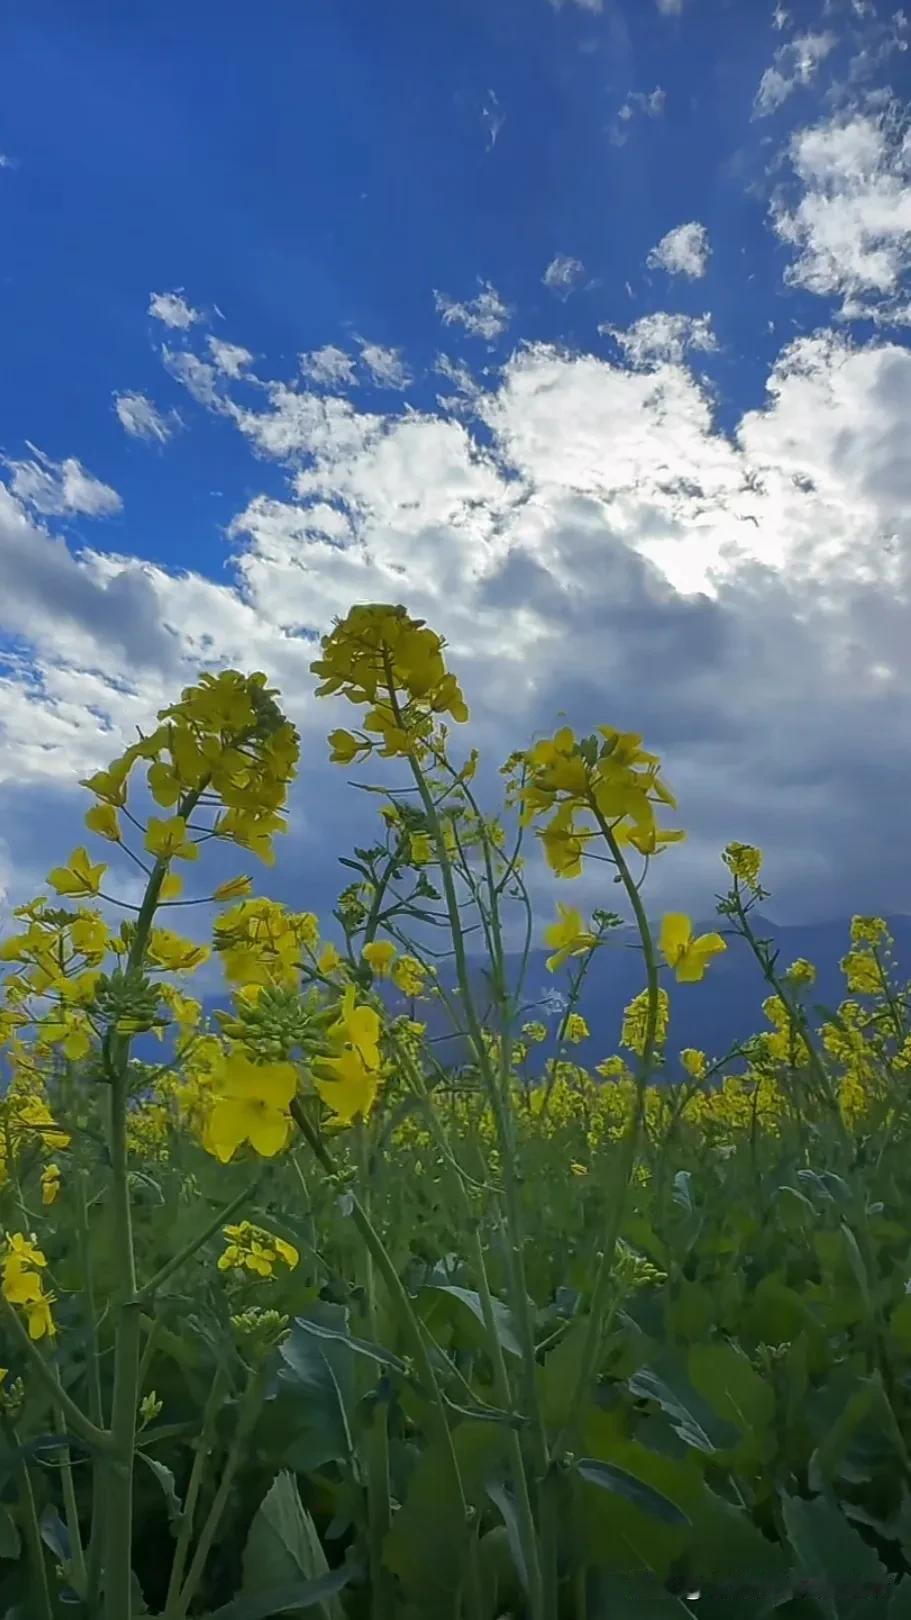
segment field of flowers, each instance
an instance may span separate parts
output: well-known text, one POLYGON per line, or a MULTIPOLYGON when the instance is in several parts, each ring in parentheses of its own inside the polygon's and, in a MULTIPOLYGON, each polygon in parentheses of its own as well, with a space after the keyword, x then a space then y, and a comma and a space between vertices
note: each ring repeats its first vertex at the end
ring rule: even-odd
POLYGON ((356 607, 322 642, 319 695, 350 704, 358 724, 330 732, 331 757, 375 790, 377 841, 350 858, 329 941, 315 916, 254 895, 248 876, 206 884, 207 846, 216 840, 270 863, 298 760, 298 736, 262 675, 206 674, 110 767, 88 779, 87 843, 56 868, 3 942, 0 1314, 0 1609, 6 1620, 258 1619, 309 1614, 320 1620, 760 1620, 911 1620, 911 988, 899 980, 882 920, 855 917, 843 964, 846 998, 837 1009, 814 1006, 811 962, 779 963, 751 923, 762 888, 760 851, 729 843, 716 931, 695 938, 688 917, 667 914, 653 939, 641 895, 649 864, 685 835, 659 823, 677 804, 640 736, 605 725, 585 739, 566 728, 505 762, 503 804, 491 815, 476 798, 477 756, 455 744, 469 711, 438 636, 399 607, 356 607), (668 1011, 676 982, 699 982, 734 934, 750 946, 769 1029, 732 1054, 682 1053, 686 1082, 666 1082, 668 1011), (578 1001, 591 962, 629 920, 638 928, 643 984, 617 1032, 617 1051, 582 1060, 588 1034, 578 1001), (540 847, 562 898, 567 879, 598 874, 624 914, 555 902, 553 922, 539 924, 529 900, 524 856, 540 847), (522 965, 542 931, 567 1002, 556 1032, 525 1001, 522 965), (424 1025, 432 997, 458 1030, 465 1062, 443 1065, 424 1025), (224 1011, 205 1019, 193 975, 215 959, 226 986, 224 1011), (118 890, 141 867, 145 893, 134 906, 118 890), (528 1056, 549 1041, 543 1076, 528 1056), (408 1009, 389 1011, 388 983, 408 1009))

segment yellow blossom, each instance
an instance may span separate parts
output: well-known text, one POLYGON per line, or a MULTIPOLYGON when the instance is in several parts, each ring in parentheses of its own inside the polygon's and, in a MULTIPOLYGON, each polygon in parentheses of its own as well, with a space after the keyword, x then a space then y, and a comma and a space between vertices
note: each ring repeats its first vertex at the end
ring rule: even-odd
POLYGON ((752 889, 757 887, 763 860, 762 852, 757 847, 736 841, 732 841, 727 845, 723 854, 723 859, 734 877, 752 889))
POLYGON ((672 967, 678 982, 692 983, 701 980, 712 957, 726 950, 726 944, 719 934, 711 932, 694 939, 690 919, 683 913, 667 913, 663 918, 660 936, 660 948, 668 965, 672 967))
POLYGON ((59 1193, 61 1182, 61 1172, 55 1162, 44 1167, 41 1177, 42 1201, 45 1206, 53 1205, 59 1193))
POLYGON ((293 1066, 283 1062, 256 1064, 239 1052, 233 1052, 223 1058, 212 1080, 212 1089, 215 1099, 206 1124, 204 1143, 207 1149, 223 1162, 229 1161, 240 1146, 247 1141, 261 1157, 273 1157, 285 1147, 292 1131, 292 1123, 288 1110, 297 1089, 297 1077, 293 1066))
POLYGON ((583 1016, 574 1012, 568 1015, 564 1032, 566 1040, 572 1044, 578 1044, 588 1038, 591 1033, 583 1016))
POLYGON ((558 921, 547 926, 544 932, 545 943, 554 948, 554 954, 547 958, 546 965, 547 971, 554 972, 571 957, 583 955, 597 944, 597 937, 584 925, 581 912, 557 901, 558 921))
POLYGON ((88 811, 84 819, 87 829, 112 842, 120 842, 122 837, 119 820, 116 809, 112 804, 103 802, 88 811))
POLYGON ((396 946, 389 940, 375 940, 366 944, 363 949, 362 956, 378 979, 388 977, 392 962, 396 955, 396 946))
POLYGON ((247 898, 252 892, 252 879, 245 875, 240 875, 218 886, 214 892, 213 899, 219 903, 247 898))
POLYGON ((319 1074, 314 1076, 314 1085, 321 1098, 331 1110, 339 1124, 351 1124, 355 1118, 368 1116, 375 1102, 379 1087, 380 1075, 378 1067, 367 1062, 362 1052, 350 1046, 337 1057, 319 1059, 320 1067, 331 1070, 331 1078, 325 1078, 319 1074))
POLYGON ((90 861, 87 850, 81 846, 72 852, 65 866, 55 868, 48 874, 48 883, 61 896, 88 897, 97 895, 105 872, 107 868, 104 863, 94 864, 90 861))
POLYGON ((392 978, 396 986, 404 995, 413 998, 423 994, 426 982, 426 970, 421 962, 412 955, 403 955, 392 968, 392 978))
POLYGON ((198 845, 189 837, 186 820, 180 816, 169 818, 150 817, 147 826, 145 838, 145 848, 160 860, 181 859, 191 861, 197 860, 199 855, 198 845))
POLYGON ((704 1078, 707 1068, 707 1061, 706 1054, 701 1050, 690 1048, 682 1049, 679 1055, 682 1066, 691 1077, 697 1079, 704 1078))
POLYGON ((317 962, 319 972, 327 976, 335 972, 342 964, 343 959, 336 947, 332 943, 327 943, 322 947, 317 962))

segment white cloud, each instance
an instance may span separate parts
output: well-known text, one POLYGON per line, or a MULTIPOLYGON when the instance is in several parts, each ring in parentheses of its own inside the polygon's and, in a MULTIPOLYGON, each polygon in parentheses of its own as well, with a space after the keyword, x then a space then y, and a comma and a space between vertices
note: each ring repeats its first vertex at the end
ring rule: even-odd
POLYGON ((837 38, 830 32, 806 34, 787 42, 776 51, 773 63, 763 74, 754 102, 754 117, 766 116, 778 108, 798 87, 804 87, 811 82, 819 66, 837 45, 837 38))
POLYGON ((14 159, 5 153, 0 152, 0 169, 12 169, 17 166, 14 159))
POLYGON ((186 330, 203 320, 202 315, 188 304, 183 296, 182 289, 167 293, 155 293, 151 295, 147 312, 170 328, 177 330, 186 330))
POLYGON ((398 390, 406 388, 412 379, 411 374, 403 359, 399 349, 360 340, 361 360, 375 384, 380 387, 398 390))
POLYGON ((780 31, 787 25, 790 20, 790 14, 780 3, 775 6, 772 16, 772 26, 776 31, 780 31))
POLYGON ((180 420, 173 411, 163 415, 148 397, 141 393, 128 391, 115 394, 115 411, 122 426, 129 436, 163 444, 169 440, 180 420))
POLYGON ((785 275, 789 283, 840 301, 843 318, 911 320, 906 279, 911 268, 911 136, 896 104, 892 102, 876 111, 841 114, 794 134, 789 147, 799 200, 792 206, 780 197, 771 210, 774 227, 781 239, 798 250, 785 275))
POLYGON ((239 345, 230 343, 210 335, 207 339, 207 345, 216 368, 226 376, 236 380, 242 377, 247 367, 252 364, 253 356, 250 351, 239 345))
POLYGON ((5 464, 12 475, 10 487, 14 496, 40 514, 61 516, 82 515, 97 517, 109 515, 122 510, 122 499, 116 491, 96 478, 74 457, 68 457, 58 463, 32 444, 27 443, 33 459, 6 459, 5 464))
POLYGON ((629 92, 609 130, 609 138, 614 146, 624 146, 629 138, 629 124, 638 114, 653 119, 662 117, 666 101, 666 93, 662 87, 656 86, 654 90, 648 93, 636 91, 629 92))
POLYGON ((335 385, 342 386, 353 384, 355 380, 354 360, 343 350, 333 345, 326 345, 320 349, 299 355, 299 363, 302 374, 317 384, 335 385))
POLYGON ((683 274, 690 278, 701 278, 706 273, 710 251, 710 246, 706 226, 694 221, 680 225, 669 231, 649 253, 646 262, 649 268, 660 268, 671 274, 683 274))
POLYGON ((683 0, 656 0, 658 10, 661 14, 666 16, 675 15, 681 15, 683 8, 683 0))
POLYGON ((224 392, 225 374, 216 366, 205 361, 190 350, 174 350, 165 345, 161 349, 162 358, 167 370, 181 383, 198 403, 206 407, 232 414, 236 408, 224 392))
POLYGON ((613 338, 631 365, 637 368, 669 363, 681 364, 687 352, 693 350, 707 352, 718 349, 709 314, 697 317, 657 312, 643 317, 625 330, 604 324, 598 328, 600 332, 613 338))
POLYGON ((473 300, 461 303, 438 291, 434 293, 435 307, 445 325, 461 324, 469 335, 492 341, 501 335, 508 325, 513 313, 490 282, 481 282, 481 292, 473 300))
POLYGON ((584 274, 584 266, 580 260, 565 254, 557 254, 548 265, 542 278, 543 285, 564 300, 576 287, 584 274))
POLYGON ((576 5, 581 9, 593 13, 600 13, 603 8, 603 0, 550 0, 550 3, 554 9, 560 10, 564 4, 576 5))
MULTIPOLYGON (((830 335, 801 340, 782 354, 769 379, 767 402, 728 433, 715 425, 711 396, 677 359, 669 326, 662 357, 654 327, 647 371, 537 344, 522 348, 475 401, 480 430, 430 411, 358 412, 349 400, 265 382, 257 407, 230 411, 250 447, 283 463, 284 491, 256 494, 233 522, 234 575, 224 584, 91 550, 74 555, 26 515, 10 492, 0 504, 0 598, 11 602, 18 649, 0 683, 5 836, 12 842, 6 806, 30 779, 51 786, 102 762, 203 666, 265 669, 305 732, 303 809, 310 859, 296 863, 330 890, 329 851, 338 854, 345 818, 370 813, 327 766, 320 734, 341 721, 332 705, 312 703, 314 638, 356 600, 402 601, 446 635, 473 708, 472 734, 493 764, 565 711, 583 731, 602 721, 638 729, 662 755, 692 839, 655 864, 648 883, 652 904, 702 911, 723 877, 718 851, 736 836, 765 846, 770 880, 786 911, 911 907, 911 874, 880 859, 903 835, 910 772, 904 757, 881 764, 881 737, 897 734, 911 697, 911 650, 905 624, 911 579, 911 470, 905 440, 911 405, 911 352, 883 341, 858 350, 830 335)), ((649 335, 638 321, 625 335, 631 359, 649 335)))
POLYGON ((505 117, 496 94, 492 89, 487 89, 481 111, 481 120, 487 131, 487 150, 491 151, 496 143, 499 134, 505 123, 505 117))

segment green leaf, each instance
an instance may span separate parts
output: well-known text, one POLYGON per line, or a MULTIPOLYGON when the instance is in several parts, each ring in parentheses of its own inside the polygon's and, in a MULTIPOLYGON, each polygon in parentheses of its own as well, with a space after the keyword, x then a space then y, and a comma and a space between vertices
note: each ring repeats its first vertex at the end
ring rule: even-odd
POLYGON ((0 1505, 0 1558, 16 1560, 20 1555, 21 1549, 21 1537, 18 1527, 9 1510, 5 1505, 0 1505))
POLYGON ((589 1620, 700 1620, 700 1605, 692 1605, 683 1597, 671 1593, 653 1576, 639 1574, 629 1577, 600 1572, 592 1579, 588 1607, 589 1620))
POLYGON ((801 1572, 821 1613, 828 1620, 879 1620, 883 1611, 883 1601, 890 1589, 891 1579, 874 1550, 865 1542, 831 1500, 817 1495, 811 1500, 782 1496, 782 1514, 789 1541, 801 1572))
POLYGON ((158 1482, 165 1497, 168 1513, 169 1524, 173 1532, 178 1533, 183 1517, 183 1506, 177 1494, 174 1474, 167 1466, 143 1451, 138 1451, 137 1454, 150 1470, 158 1482))
POLYGON ((719 1342, 691 1346, 688 1358, 688 1372, 692 1384, 722 1419, 734 1424, 747 1435, 766 1428, 774 1416, 775 1402, 773 1390, 752 1366, 743 1352, 728 1343, 719 1342))
POLYGON ((295 1327, 308 1334, 322 1341, 341 1345, 351 1352, 370 1359, 379 1364, 404 1376, 408 1376, 407 1364, 401 1358, 382 1347, 355 1337, 344 1331, 329 1327, 315 1320, 302 1316, 295 1318, 295 1327))
POLYGON ((677 1353, 667 1350, 656 1358, 652 1366, 639 1369, 628 1381, 628 1387, 634 1396, 655 1400, 669 1418, 676 1433, 692 1448, 709 1455, 720 1449, 732 1449, 737 1443, 738 1431, 718 1418, 716 1411, 693 1387, 688 1378, 684 1361, 677 1353))
POLYGON ((626 1470, 611 1463, 592 1458, 580 1458, 574 1464, 575 1472, 584 1480, 603 1489, 616 1493, 639 1507, 649 1515, 666 1523, 688 1525, 690 1521, 685 1513, 667 1497, 626 1470))
POLYGON ((423 1614, 452 1612, 452 1595, 460 1586, 464 1573, 469 1531, 465 1521, 464 1507, 452 1476, 450 1461, 442 1445, 435 1440, 422 1451, 384 1544, 384 1562, 403 1584, 405 1597, 423 1614))
MULTIPOLYGON (((331 1461, 353 1456, 353 1445, 349 1417, 354 1401, 351 1355, 334 1340, 323 1345, 297 1321, 278 1351, 284 1365, 280 1374, 280 1388, 294 1397, 285 1403, 279 1395, 276 1417, 285 1425, 287 1411, 296 1427, 286 1438, 293 1443, 294 1464, 302 1471, 312 1471, 331 1461)), ((347 1315, 341 1307, 323 1305, 323 1311, 345 1320, 347 1315)))
POLYGON ((491 1481, 487 1486, 487 1493, 491 1500, 501 1513, 514 1566, 519 1576, 523 1590, 527 1593, 529 1589, 529 1577, 520 1533, 516 1506, 512 1496, 502 1481, 491 1481))
MULTIPOLYGON (((242 1595, 267 1595, 270 1587, 280 1586, 291 1587, 296 1583, 321 1579, 329 1574, 329 1568, 312 1519, 301 1503, 296 1481, 291 1473, 284 1471, 277 1475, 252 1520, 243 1554, 242 1595)), ((344 1620, 341 1608, 331 1597, 320 1604, 321 1620, 344 1620)))
MULTIPOLYGON (((515 1329, 511 1312, 504 1302, 493 1299, 493 1316, 499 1342, 503 1351, 516 1357, 521 1357, 522 1351, 515 1329)), ((450 1284, 433 1284, 425 1292, 448 1297, 469 1312, 484 1330, 484 1315, 480 1296, 474 1291, 450 1284)))
POLYGON ((201 1620, 271 1620, 274 1616, 308 1610, 325 1603, 334 1597, 354 1580, 360 1572, 357 1567, 346 1565, 314 1580, 298 1581, 282 1587, 275 1587, 272 1591, 237 1597, 226 1605, 201 1617, 201 1620))

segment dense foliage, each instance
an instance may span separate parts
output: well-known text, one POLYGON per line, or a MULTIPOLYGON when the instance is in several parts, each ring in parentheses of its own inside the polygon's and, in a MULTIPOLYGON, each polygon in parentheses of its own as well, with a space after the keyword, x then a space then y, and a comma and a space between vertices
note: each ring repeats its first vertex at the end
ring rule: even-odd
POLYGON ((323 641, 319 692, 361 710, 361 726, 331 732, 332 758, 349 769, 382 758, 381 835, 353 856, 328 940, 315 916, 254 895, 245 875, 206 890, 207 845, 222 842, 270 861, 298 760, 299 738, 261 675, 206 674, 109 768, 89 778, 88 830, 112 851, 75 849, 3 944, 2 1252, 0 1431, 0 1609, 12 1620, 59 1617, 249 1620, 309 1612, 323 1620, 664 1617, 901 1620, 911 1616, 911 1231, 909 986, 899 980, 882 920, 854 918, 841 1007, 814 1008, 812 963, 779 964, 750 921, 762 889, 760 851, 730 843, 717 932, 694 938, 688 918, 669 913, 653 940, 640 893, 649 863, 685 834, 657 823, 676 801, 639 736, 606 725, 582 740, 567 728, 506 761, 503 814, 484 814, 475 795, 477 756, 451 757, 451 728, 469 715, 439 638, 401 608, 357 607, 323 641), (626 1010, 616 1052, 581 1061, 590 1037, 577 1004, 593 955, 616 948, 617 913, 559 904, 544 933, 563 1003, 555 1025, 524 1000, 523 966, 538 929, 527 888, 526 847, 561 881, 604 871, 638 929, 644 988, 626 1010), (700 981, 733 933, 752 948, 768 1029, 733 1054, 682 1053, 685 1084, 663 1076, 673 985, 700 981), (444 1066, 424 1024, 432 997, 445 1007, 466 1059, 444 1066), (226 1009, 207 1021, 191 981, 216 965, 226 1009), (170 926, 197 906, 215 913, 204 938, 170 926), (529 1052, 550 1043, 542 1077, 529 1052))

